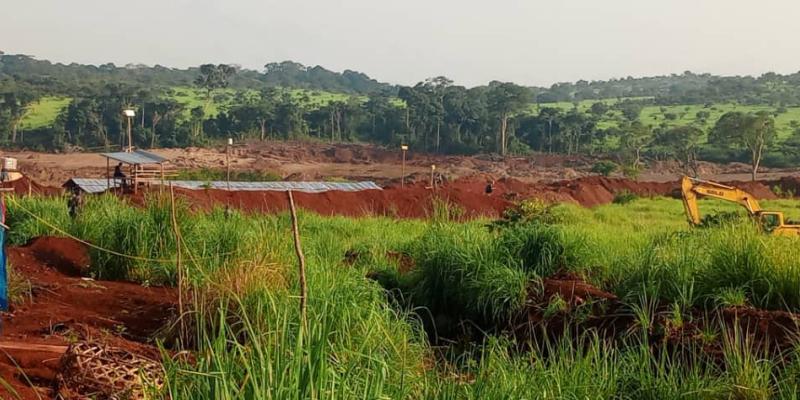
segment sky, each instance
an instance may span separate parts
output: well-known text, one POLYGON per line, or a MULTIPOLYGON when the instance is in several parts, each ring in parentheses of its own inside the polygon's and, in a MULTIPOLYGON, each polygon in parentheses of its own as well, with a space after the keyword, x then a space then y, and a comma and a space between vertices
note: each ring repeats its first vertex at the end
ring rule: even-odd
POLYGON ((210 62, 235 64, 260 71, 267 62, 289 60, 339 71, 350 69, 363 72, 380 81, 410 85, 429 77, 444 75, 461 85, 474 86, 497 80, 547 87, 556 82, 662 75, 688 70, 723 75, 759 75, 765 72, 792 73, 800 70, 800 0, 421 0, 141 0, 124 2, 111 0, 0 0, 0 51, 22 53, 57 62, 165 65, 182 68, 210 62))

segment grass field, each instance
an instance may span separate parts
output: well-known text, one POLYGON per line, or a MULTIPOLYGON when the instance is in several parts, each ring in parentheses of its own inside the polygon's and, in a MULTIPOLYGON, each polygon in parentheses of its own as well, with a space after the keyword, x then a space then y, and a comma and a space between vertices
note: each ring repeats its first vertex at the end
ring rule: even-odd
MULTIPOLYGON (((486 228, 487 221, 452 222, 441 215, 431 221, 328 217, 303 212, 300 216, 301 234, 308 264, 309 303, 307 328, 301 329, 297 307, 295 262, 287 215, 194 214, 182 205, 177 212, 182 235, 194 262, 188 267, 196 313, 192 328, 198 344, 195 364, 165 359, 167 378, 165 389, 173 398, 253 399, 297 398, 442 399, 530 398, 561 399, 797 398, 800 355, 796 349, 773 357, 736 335, 721 345, 722 358, 715 358, 699 348, 690 353, 652 352, 649 325, 663 304, 670 322, 692 324, 691 309, 714 310, 731 302, 800 311, 800 275, 796 261, 800 253, 797 239, 771 238, 744 224, 689 230, 679 200, 657 198, 587 209, 564 204, 550 210, 547 223, 531 222, 492 232, 486 228), (518 339, 497 330, 481 340, 431 347, 423 316, 435 315, 440 326, 460 327, 459 317, 498 325, 524 307, 525 292, 557 268, 577 273, 599 287, 617 294, 640 321, 623 341, 609 342, 588 331, 520 351, 518 339), (406 254, 414 260, 417 269, 406 275, 399 272, 399 262, 387 252, 406 254), (375 272, 382 274, 381 284, 364 277, 375 272), (345 253, 358 254, 353 263, 345 263, 345 253)), ((174 258, 175 242, 169 234, 169 203, 152 197, 145 208, 135 208, 112 197, 92 197, 79 217, 71 221, 61 199, 21 199, 24 205, 76 235, 98 245, 140 257, 163 259, 174 258)), ((92 252, 92 272, 100 278, 174 284, 175 267, 92 252)), ((9 239, 15 244, 51 231, 12 207, 8 223, 15 227, 9 239)), ((764 204, 800 217, 800 201, 784 200, 764 204)), ((705 212, 735 210, 725 203, 703 202, 705 212)), ((709 332, 709 340, 726 336, 724 331, 709 332)), ((553 298, 553 313, 564 308, 553 298)))
MULTIPOLYGON (((192 108, 203 107, 207 116, 213 117, 223 108, 232 105, 234 90, 228 89, 215 91, 213 97, 224 97, 223 101, 206 101, 206 93, 202 90, 190 87, 173 87, 172 92, 172 98, 181 103, 184 107, 183 117, 188 119, 192 108)), ((52 125, 60 112, 70 103, 71 99, 64 97, 48 97, 43 98, 31 105, 28 112, 23 120, 22 127, 26 129, 34 129, 52 125)), ((293 98, 303 101, 306 107, 313 108, 321 107, 333 101, 347 101, 350 95, 338 93, 300 89, 291 89, 290 92, 293 98)), ((360 96, 361 101, 366 101, 366 96, 360 96)))
POLYGON ((35 129, 50 126, 54 123, 56 118, 61 111, 69 105, 71 99, 63 97, 53 97, 47 96, 40 99, 29 107, 29 109, 22 121, 21 126, 24 129, 35 129))

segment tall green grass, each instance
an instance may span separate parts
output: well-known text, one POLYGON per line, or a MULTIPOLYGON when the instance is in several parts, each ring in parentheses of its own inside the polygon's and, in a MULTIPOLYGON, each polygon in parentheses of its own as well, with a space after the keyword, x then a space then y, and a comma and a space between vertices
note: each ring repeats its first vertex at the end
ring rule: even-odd
MULTIPOLYGON (((486 229, 486 221, 458 222, 442 217, 433 222, 379 218, 324 217, 301 211, 300 226, 308 267, 308 328, 300 339, 295 262, 287 215, 247 215, 219 210, 200 214, 179 203, 176 214, 184 245, 182 254, 193 295, 189 331, 195 363, 165 356, 167 376, 165 393, 173 398, 221 399, 350 398, 474 399, 499 398, 574 399, 797 398, 800 367, 797 350, 777 357, 763 351, 740 333, 719 331, 726 338, 721 361, 698 349, 686 352, 654 351, 648 335, 630 335, 623 343, 611 342, 589 333, 536 344, 525 352, 514 339, 497 330, 464 352, 452 353, 430 346, 424 315, 491 326, 510 320, 522 307, 531 281, 559 271, 576 273, 641 309, 642 321, 652 317, 656 304, 676 304, 677 314, 691 307, 713 309, 739 292, 750 305, 787 310, 800 310, 797 239, 768 237, 746 223, 696 230, 687 229, 679 201, 665 199, 639 199, 623 205, 610 205, 591 210, 558 205, 553 224, 525 224, 493 232, 486 229), (401 301, 393 301, 378 283, 365 277, 373 270, 391 272, 400 283, 401 301), (417 269, 403 275, 390 251, 412 255, 417 269), (346 263, 343 256, 350 250, 359 253, 355 263, 346 263)), ((145 207, 136 207, 111 196, 90 197, 77 219, 68 218, 65 198, 22 198, 15 201, 68 233, 100 247, 136 257, 130 258, 92 249, 92 271, 97 277, 174 285, 176 247, 169 202, 164 198, 150 198, 145 207)), ((9 203, 10 242, 20 244, 38 235, 59 233, 9 203)))

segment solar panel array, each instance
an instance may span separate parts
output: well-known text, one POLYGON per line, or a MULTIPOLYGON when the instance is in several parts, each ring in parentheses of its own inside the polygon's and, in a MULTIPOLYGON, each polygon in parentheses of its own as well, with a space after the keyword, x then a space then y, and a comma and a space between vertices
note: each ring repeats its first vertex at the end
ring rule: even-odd
MULTIPOLYGON (((230 191, 293 191, 311 193, 317 193, 329 191, 345 191, 352 192, 366 190, 382 190, 380 186, 371 181, 353 182, 293 182, 278 181, 274 182, 230 182, 230 191)), ((224 181, 200 181, 179 180, 175 181, 165 181, 165 185, 170 183, 175 187, 197 190, 202 189, 211 189, 228 190, 228 183, 224 181)), ((104 179, 80 178, 72 178, 66 185, 71 183, 87 193, 101 193, 109 188, 108 181, 104 179)), ((111 187, 120 187, 119 183, 111 179, 111 187)))
POLYGON ((123 152, 101 153, 102 156, 118 161, 129 164, 158 164, 169 160, 168 159, 153 153, 142 150, 137 150, 132 152, 123 152))

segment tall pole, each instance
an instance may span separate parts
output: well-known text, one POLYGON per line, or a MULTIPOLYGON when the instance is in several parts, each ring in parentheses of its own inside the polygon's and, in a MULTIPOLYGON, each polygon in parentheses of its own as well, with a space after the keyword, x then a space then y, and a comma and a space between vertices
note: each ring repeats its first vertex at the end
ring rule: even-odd
POLYGON ((132 117, 128 115, 127 120, 128 124, 127 128, 128 134, 128 152, 132 152, 132 130, 131 123, 132 117))
POLYGON ((401 145, 402 154, 401 181, 401 188, 403 188, 406 174, 405 173, 405 169, 406 153, 408 149, 408 145, 401 145))

